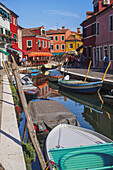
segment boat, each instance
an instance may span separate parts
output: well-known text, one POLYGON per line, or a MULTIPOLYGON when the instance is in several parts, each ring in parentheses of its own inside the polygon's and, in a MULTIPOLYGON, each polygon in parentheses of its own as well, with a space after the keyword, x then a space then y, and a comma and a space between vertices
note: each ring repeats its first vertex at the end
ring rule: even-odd
POLYGON ((104 101, 104 103, 108 104, 113 106, 113 95, 103 95, 102 97, 104 101))
POLYGON ((22 85, 33 85, 33 81, 30 79, 28 74, 20 74, 21 81, 22 85))
POLYGON ((53 82, 57 82, 60 78, 63 78, 63 75, 59 72, 61 71, 56 70, 52 70, 51 72, 50 70, 49 77, 49 81, 53 82))
POLYGON ((78 170, 83 169, 90 169, 94 170, 99 169, 113 169, 113 145, 112 140, 96 132, 83 128, 76 126, 65 124, 61 124, 57 126, 52 130, 51 130, 46 139, 44 150, 45 157, 47 161, 48 165, 48 168, 50 168, 50 170, 56 170, 54 169, 61 170, 69 170, 74 169, 78 170))
POLYGON ((29 69, 29 72, 30 76, 35 76, 39 75, 39 69, 29 69))
MULTIPOLYGON (((30 79, 28 74, 20 74, 20 77, 22 85, 33 85, 33 81, 30 79)), ((13 74, 12 79, 14 86, 16 86, 16 81, 14 76, 13 74)))
POLYGON ((27 101, 29 101, 33 99, 37 98, 37 97, 40 92, 40 88, 32 85, 23 85, 23 88, 27 101))
POLYGON ((74 80, 70 79, 70 80, 59 79, 58 82, 59 86, 68 90, 70 90, 77 93, 95 93, 100 90, 101 86, 102 88, 103 81, 91 82, 86 82, 79 80, 74 80))
POLYGON ((50 69, 55 69, 59 66, 58 65, 57 63, 50 63, 42 65, 42 69, 41 67, 42 71, 52 70, 50 69))

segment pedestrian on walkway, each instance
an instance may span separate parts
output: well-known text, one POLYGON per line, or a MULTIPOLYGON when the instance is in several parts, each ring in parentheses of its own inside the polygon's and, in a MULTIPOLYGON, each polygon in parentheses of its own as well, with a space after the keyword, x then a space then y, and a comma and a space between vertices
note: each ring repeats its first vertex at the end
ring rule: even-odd
POLYGON ((105 55, 103 59, 104 71, 104 73, 108 65, 108 55, 105 55))
POLYGON ((25 67, 25 58, 22 59, 23 63, 23 67, 25 67))

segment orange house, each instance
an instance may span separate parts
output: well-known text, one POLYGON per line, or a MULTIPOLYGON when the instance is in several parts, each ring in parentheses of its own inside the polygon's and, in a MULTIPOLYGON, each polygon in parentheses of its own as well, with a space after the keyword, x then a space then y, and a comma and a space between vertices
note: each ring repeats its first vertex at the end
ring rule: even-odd
POLYGON ((69 29, 65 29, 65 26, 62 26, 62 29, 53 30, 49 29, 51 30, 46 31, 46 36, 50 38, 51 42, 51 53, 54 55, 62 55, 66 52, 66 48, 64 47, 66 47, 66 43, 65 41, 70 34, 71 36, 71 31, 69 29))

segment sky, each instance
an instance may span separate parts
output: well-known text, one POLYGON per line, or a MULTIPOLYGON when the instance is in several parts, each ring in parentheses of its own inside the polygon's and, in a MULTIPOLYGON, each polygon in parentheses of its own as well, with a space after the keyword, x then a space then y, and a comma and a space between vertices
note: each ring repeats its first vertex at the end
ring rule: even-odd
POLYGON ((77 28, 81 26, 79 25, 83 22, 82 21, 86 19, 86 11, 92 11, 93 9, 93 3, 92 5, 93 0, 0 0, 0 2, 4 4, 6 7, 10 9, 19 16, 18 19, 18 25, 25 28, 32 28, 39 27, 43 25, 44 25, 46 31, 50 29, 57 29, 57 28, 61 29, 63 25, 66 29, 70 29, 72 31, 77 31, 77 28))

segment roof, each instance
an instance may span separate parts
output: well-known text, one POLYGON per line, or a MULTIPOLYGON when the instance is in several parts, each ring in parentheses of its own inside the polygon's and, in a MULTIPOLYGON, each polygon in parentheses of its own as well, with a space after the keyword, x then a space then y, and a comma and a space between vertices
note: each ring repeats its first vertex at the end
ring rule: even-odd
POLYGON ((51 30, 46 31, 46 35, 53 34, 65 34, 67 31, 68 30, 70 29, 61 29, 53 30, 49 29, 51 30))
POLYGON ((22 37, 32 37, 30 36, 34 37, 33 36, 35 37, 37 34, 33 32, 29 29, 22 29, 22 37))
POLYGON ((93 18, 94 17, 95 17, 100 14, 107 10, 113 6, 113 4, 110 4, 110 5, 101 11, 93 14, 90 18, 88 18, 81 23, 80 25, 82 26, 84 22, 85 22, 93 18))
POLYGON ((18 15, 8 8, 3 4, 0 2, 0 5, 7 9, 9 12, 17 17, 20 17, 18 15))
POLYGON ((72 40, 77 41, 77 40, 81 41, 81 38, 77 38, 73 35, 71 35, 65 40, 68 41, 70 40, 71 42, 72 40))
POLYGON ((39 30, 43 27, 41 26, 42 27, 30 28, 28 29, 30 30, 39 30))

